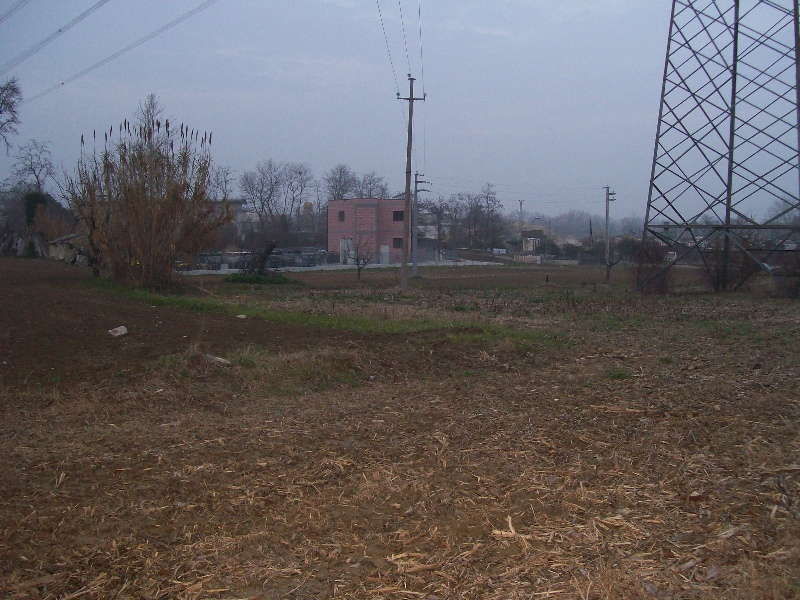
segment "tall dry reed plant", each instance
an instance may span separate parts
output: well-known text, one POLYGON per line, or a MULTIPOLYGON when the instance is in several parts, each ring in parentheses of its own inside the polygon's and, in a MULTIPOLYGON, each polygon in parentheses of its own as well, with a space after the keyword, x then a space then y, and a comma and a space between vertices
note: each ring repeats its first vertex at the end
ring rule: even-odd
POLYGON ((112 138, 113 128, 105 134, 102 151, 86 152, 83 138, 81 156, 74 176, 66 178, 65 193, 70 205, 83 222, 87 231, 90 256, 96 274, 101 263, 109 265, 116 280, 144 287, 161 287, 170 283, 176 261, 188 258, 206 249, 214 242, 219 228, 232 220, 227 206, 212 202, 209 196, 211 177, 211 135, 181 125, 177 131, 160 118, 161 108, 152 94, 140 107, 134 122, 124 121, 118 130, 116 142, 112 138))

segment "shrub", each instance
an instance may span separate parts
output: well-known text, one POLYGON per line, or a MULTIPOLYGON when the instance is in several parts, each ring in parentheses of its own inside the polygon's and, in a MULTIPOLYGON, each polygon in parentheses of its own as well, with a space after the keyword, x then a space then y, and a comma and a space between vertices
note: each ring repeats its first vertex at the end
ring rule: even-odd
POLYGON ((208 197, 211 165, 210 148, 211 136, 182 126, 176 131, 167 120, 162 123, 158 117, 161 111, 153 95, 141 106, 136 123, 126 121, 120 126, 118 142, 108 142, 114 129, 106 135, 106 143, 101 153, 81 154, 75 176, 66 181, 66 194, 69 202, 87 228, 90 259, 98 275, 97 266, 102 261, 110 265, 115 280, 151 288, 169 284, 176 261, 188 258, 212 245, 218 228, 232 219, 226 208, 220 211, 208 197))

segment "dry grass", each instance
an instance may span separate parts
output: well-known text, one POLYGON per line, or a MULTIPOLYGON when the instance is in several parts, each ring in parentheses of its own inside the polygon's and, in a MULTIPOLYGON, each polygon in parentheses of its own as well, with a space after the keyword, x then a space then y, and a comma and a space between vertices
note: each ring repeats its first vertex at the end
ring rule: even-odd
POLYGON ((224 356, 231 364, 210 360, 197 348, 162 360, 137 379, 86 382, 80 389, 20 392, 3 405, 0 528, 1 596, 12 598, 594 598, 800 598, 800 387, 797 350, 800 316, 796 304, 745 296, 656 298, 576 288, 539 288, 457 290, 467 309, 453 310, 454 290, 422 290, 381 300, 381 290, 298 290, 294 299, 255 289, 239 298, 262 307, 277 301, 298 311, 333 300, 347 314, 463 321, 501 327, 496 335, 455 338, 446 329, 394 335, 349 336, 282 355, 252 344, 224 356), (520 345, 515 335, 545 331, 549 342, 520 345))

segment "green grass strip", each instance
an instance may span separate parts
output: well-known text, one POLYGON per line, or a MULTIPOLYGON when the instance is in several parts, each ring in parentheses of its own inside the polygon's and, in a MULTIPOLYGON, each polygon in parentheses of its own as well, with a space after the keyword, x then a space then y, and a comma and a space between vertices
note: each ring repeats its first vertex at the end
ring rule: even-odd
POLYGON ((205 312, 233 316, 244 315, 251 318, 258 318, 279 324, 294 324, 320 328, 340 330, 358 333, 411 333, 445 328, 468 329, 474 326, 466 324, 455 324, 431 320, 385 320, 362 316, 343 316, 259 309, 220 301, 216 299, 176 294, 167 294, 123 286, 105 279, 93 280, 91 285, 100 289, 117 293, 157 306, 171 306, 201 312, 205 312))
POLYGON ((553 344, 557 340, 557 336, 538 331, 513 329, 495 324, 475 322, 453 322, 428 319, 400 319, 388 320, 358 315, 345 316, 288 311, 269 310, 228 303, 216 299, 177 294, 167 294, 123 286, 108 280, 93 280, 92 285, 100 289, 117 293, 157 306, 169 306, 202 312, 226 315, 233 317, 244 315, 249 318, 259 318, 270 322, 344 331, 355 333, 406 334, 438 330, 447 330, 447 338, 456 343, 485 343, 505 339, 511 340, 514 345, 524 348, 553 344))

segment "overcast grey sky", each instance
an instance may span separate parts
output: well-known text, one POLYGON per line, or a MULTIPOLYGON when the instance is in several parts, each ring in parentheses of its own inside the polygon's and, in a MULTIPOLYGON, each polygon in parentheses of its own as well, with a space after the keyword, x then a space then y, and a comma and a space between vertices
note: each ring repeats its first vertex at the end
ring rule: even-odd
MULTIPOLYGON (((604 211, 602 186, 609 184, 618 193, 613 216, 643 215, 645 211, 671 6, 668 0, 366 0, 220 0, 189 19, 87 75, 21 107, 18 145, 30 139, 50 142, 55 163, 71 170, 78 156, 81 136, 105 130, 131 116, 148 93, 156 93, 170 118, 213 133, 213 159, 241 173, 265 159, 307 162, 318 176, 339 162, 359 172, 378 171, 397 192, 404 187, 407 103, 396 99, 397 90, 407 97, 409 70, 417 79, 415 95, 427 92, 427 102, 415 104, 415 168, 426 175, 433 195, 475 190, 490 181, 509 210, 523 198, 525 210, 554 215, 574 207, 598 214, 604 211), (381 7, 394 75, 377 7, 381 7)), ((0 81, 16 75, 27 99, 59 83, 202 4, 202 0, 111 0, 30 58, 0 76, 0 81)), ((0 65, 5 64, 94 5, 97 0, 32 0, 0 24, 0 65)), ((7 178, 14 156, 0 155, 0 177, 7 178)), ((1 16, 19 0, 0 0, 1 16)))

